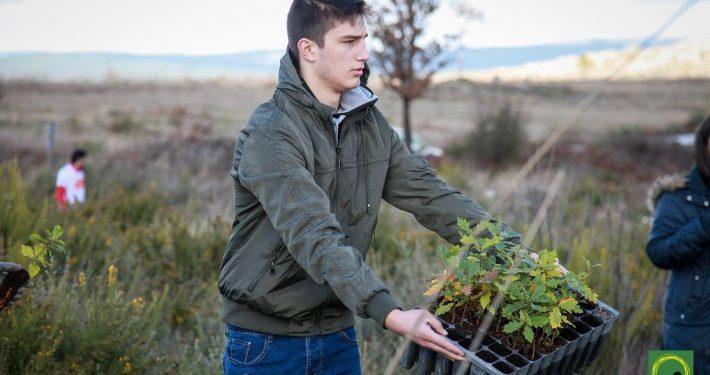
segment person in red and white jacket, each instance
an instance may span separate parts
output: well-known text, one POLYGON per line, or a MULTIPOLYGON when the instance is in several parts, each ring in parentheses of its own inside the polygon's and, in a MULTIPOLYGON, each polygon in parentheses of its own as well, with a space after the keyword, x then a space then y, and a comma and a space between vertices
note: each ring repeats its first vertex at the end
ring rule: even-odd
POLYGON ((83 203, 86 197, 85 186, 85 174, 83 168, 85 159, 87 154, 84 150, 78 149, 72 152, 70 161, 59 170, 57 174, 55 194, 55 198, 61 211, 64 210, 69 206, 76 204, 83 203))

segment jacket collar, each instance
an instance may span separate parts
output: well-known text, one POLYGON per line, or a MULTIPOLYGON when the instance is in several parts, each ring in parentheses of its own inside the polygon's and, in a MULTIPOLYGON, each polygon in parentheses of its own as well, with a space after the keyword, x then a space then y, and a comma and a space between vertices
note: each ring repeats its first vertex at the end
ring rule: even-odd
POLYGON ((301 106, 312 110, 327 123, 330 123, 333 114, 337 114, 346 115, 354 112, 366 106, 374 104, 378 98, 366 85, 370 72, 370 68, 365 62, 363 74, 360 78, 361 85, 349 91, 342 94, 341 99, 340 106, 336 112, 331 107, 318 101, 301 77, 296 66, 295 59, 288 50, 281 59, 276 90, 284 94, 301 106))
POLYGON ((354 112, 363 107, 374 104, 379 98, 365 86, 360 86, 342 94, 338 110, 333 115, 347 115, 354 112))
POLYGON ((706 196, 710 196, 710 189, 707 184, 704 180, 697 166, 694 166, 690 172, 687 177, 687 185, 690 191, 696 194, 706 196))

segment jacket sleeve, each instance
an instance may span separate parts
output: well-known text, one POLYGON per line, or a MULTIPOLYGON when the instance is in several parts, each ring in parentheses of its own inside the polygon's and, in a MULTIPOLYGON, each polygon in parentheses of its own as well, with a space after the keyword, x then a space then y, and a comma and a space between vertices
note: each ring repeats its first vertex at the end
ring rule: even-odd
MULTIPOLYGON (((457 218, 465 218, 472 224, 484 220, 497 221, 477 203, 458 192, 441 179, 424 158, 411 154, 402 140, 394 129, 387 125, 391 142, 390 158, 383 196, 386 201, 398 208, 413 214, 419 223, 428 229, 433 231, 452 244, 458 244, 460 240, 457 224, 457 218)), ((520 235, 505 224, 506 232, 511 235, 508 239, 519 243, 520 235)), ((375 110, 378 122, 386 121, 379 111, 375 110)))
POLYGON ((365 318, 371 317, 383 327, 385 318, 390 311, 400 307, 390 294, 386 286, 364 261, 359 250, 343 244, 344 237, 340 224, 330 210, 330 199, 315 181, 306 166, 302 142, 289 130, 272 120, 268 126, 253 128, 244 143, 241 160, 233 172, 243 186, 256 196, 268 217, 271 223, 280 235, 294 259, 314 281, 320 284, 327 283, 344 304, 359 316, 365 318))
POLYGON ((671 194, 664 194, 659 201, 655 211, 652 228, 646 250, 651 261, 658 267, 664 269, 674 269, 683 267, 706 247, 710 238, 710 216, 703 216, 693 219, 688 222, 685 218, 679 205, 671 194))

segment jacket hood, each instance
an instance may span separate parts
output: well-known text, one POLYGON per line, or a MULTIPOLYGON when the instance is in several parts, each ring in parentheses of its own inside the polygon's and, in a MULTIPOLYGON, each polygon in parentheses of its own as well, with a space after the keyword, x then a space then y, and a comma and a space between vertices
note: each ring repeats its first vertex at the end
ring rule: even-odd
MULTIPOLYGON (((295 60, 291 53, 287 50, 280 60, 280 64, 278 76, 277 90, 288 96, 299 105, 314 110, 325 120, 329 122, 334 111, 331 107, 318 101, 301 77, 296 66, 295 60)), ((360 78, 360 86, 342 94, 340 106, 336 113, 348 113, 355 109, 360 108, 364 104, 373 103, 378 99, 366 85, 370 74, 370 70, 369 65, 365 61, 363 74, 360 78)))
POLYGON ((675 174, 673 175, 666 175, 657 179, 647 193, 647 206, 651 213, 653 214, 660 198, 663 193, 676 191, 675 190, 687 187, 688 183, 688 176, 684 177, 680 175, 675 174))

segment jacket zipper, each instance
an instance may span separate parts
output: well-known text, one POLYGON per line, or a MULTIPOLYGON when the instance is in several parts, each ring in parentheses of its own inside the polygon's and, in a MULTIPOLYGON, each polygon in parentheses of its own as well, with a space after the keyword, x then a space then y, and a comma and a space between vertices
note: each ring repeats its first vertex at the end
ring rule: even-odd
POLYGON ((267 271, 270 271, 271 276, 275 276, 275 265, 278 258, 281 254, 286 245, 282 244, 275 252, 273 252, 271 257, 269 261, 262 269, 254 280, 250 284, 247 289, 251 293, 255 287, 260 280, 266 275, 267 271))
POLYGON ((342 135, 347 127, 352 121, 345 120, 341 125, 341 129, 338 133, 337 138, 336 137, 333 124, 330 124, 330 129, 329 133, 333 142, 336 152, 336 181, 335 192, 333 197, 333 201, 335 205, 336 213, 337 217, 338 205, 337 200, 339 195, 340 177, 340 173, 342 161, 342 148, 340 145, 339 141, 342 135))
POLYGON ((340 174, 342 158, 342 152, 341 154, 342 149, 340 145, 336 146, 336 184, 334 197, 334 201, 336 205, 336 214, 338 205, 337 201, 339 194, 340 178, 340 174))
MULTIPOLYGON (((339 179, 341 160, 341 152, 342 150, 339 144, 339 134, 337 138, 336 137, 333 123, 330 123, 328 129, 329 129, 328 133, 335 149, 336 153, 336 184, 335 191, 333 195, 332 201, 335 206, 336 216, 338 208, 337 202, 339 186, 339 179)), ((338 133, 342 133, 342 130, 338 133)))
MULTIPOLYGON (((336 215, 337 217, 338 205, 337 201, 339 193, 340 172, 342 161, 342 148, 339 143, 339 139, 343 134, 346 127, 350 122, 344 122, 336 138, 333 124, 331 123, 329 127, 330 131, 329 130, 330 137, 335 147, 336 153, 336 183, 335 192, 333 197, 333 201, 335 205, 336 215)), ((316 335, 321 333, 320 323, 323 307, 321 307, 316 310, 314 318, 314 326, 316 330, 316 335)), ((326 296, 326 305, 330 298, 331 290, 329 290, 326 296)))

